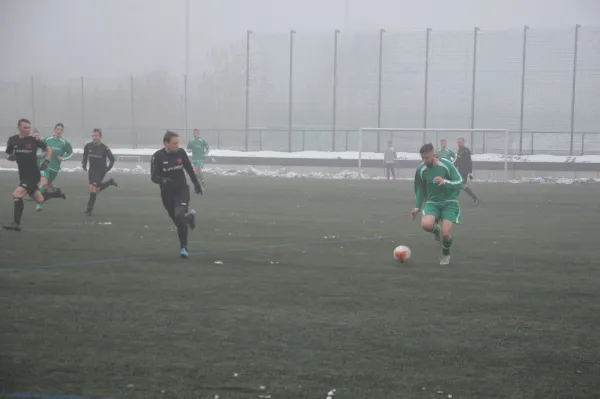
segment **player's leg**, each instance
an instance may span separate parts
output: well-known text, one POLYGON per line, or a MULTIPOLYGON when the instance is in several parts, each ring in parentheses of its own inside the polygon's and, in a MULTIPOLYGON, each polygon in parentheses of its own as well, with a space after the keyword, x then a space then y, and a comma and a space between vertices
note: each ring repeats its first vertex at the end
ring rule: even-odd
POLYGON ((391 175, 392 173, 393 180, 396 180, 396 176, 395 171, 393 163, 391 166, 390 164, 391 175))
MULTIPOLYGON (((52 171, 47 169, 40 172, 41 176, 39 188, 39 192, 43 195, 46 192, 52 187, 54 192, 58 191, 59 189, 54 188, 53 183, 59 173, 58 171, 52 171)), ((36 205, 36 210, 40 212, 43 208, 42 203, 38 202, 36 205)))
POLYGON ((13 222, 7 225, 3 225, 3 228, 6 230, 20 231, 21 229, 20 225, 22 216, 24 210, 24 206, 23 197, 27 194, 27 190, 22 184, 16 188, 13 193, 14 208, 13 217, 13 222))
POLYGON ((468 185, 469 180, 468 178, 468 174, 462 173, 461 172, 461 176, 463 180, 463 188, 467 196, 468 194, 477 206, 479 204, 479 200, 478 198, 468 185))
POLYGON ((442 222, 441 230, 442 242, 442 258, 440 262, 441 265, 446 265, 450 263, 450 249, 452 245, 452 229, 455 224, 461 224, 460 202, 456 201, 448 201, 443 205, 441 214, 442 222))
POLYGON ((440 208, 436 203, 426 202, 422 210, 421 226, 424 230, 433 234, 436 240, 436 241, 440 241, 440 237, 441 229, 438 223, 441 215, 440 208))
POLYGON ((390 167, 387 163, 386 166, 386 180, 390 181, 390 167))
POLYGON ((197 170, 196 175, 197 175, 200 182, 204 189, 206 186, 205 182, 204 180, 202 171, 203 169, 204 159, 197 161, 197 167, 196 165, 197 170))
POLYGON ((177 189, 173 194, 173 219, 177 227, 180 244, 180 257, 184 258, 188 257, 187 247, 188 241, 188 227, 195 227, 195 210, 188 211, 188 209, 190 198, 190 194, 189 187, 185 186, 177 189))
MULTIPOLYGON (((51 171, 47 169, 40 172, 41 177, 40 179, 39 190, 42 194, 43 193, 45 192, 49 184, 50 176, 51 171)), ((40 211, 43 209, 42 204, 38 202, 36 205, 36 211, 40 211)))
POLYGON ((88 172, 89 190, 89 197, 87 205, 83 215, 91 216, 93 208, 97 199, 98 187, 102 180, 103 174, 94 171, 90 169, 88 172))
POLYGON ((111 178, 99 184, 98 188, 98 192, 100 192, 111 186, 118 187, 118 185, 114 178, 111 178))

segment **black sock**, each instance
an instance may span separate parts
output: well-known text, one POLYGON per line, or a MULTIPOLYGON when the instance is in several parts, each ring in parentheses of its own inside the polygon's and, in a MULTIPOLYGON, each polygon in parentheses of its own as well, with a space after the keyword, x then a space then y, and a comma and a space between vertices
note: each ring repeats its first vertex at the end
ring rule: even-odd
POLYGON ((188 225, 184 223, 184 224, 179 223, 181 224, 177 224, 178 235, 180 243, 180 248, 187 248, 188 236, 188 225))
POLYGON ((62 196, 62 192, 58 191, 45 191, 42 193, 44 200, 45 201, 55 198, 61 198, 62 196))
POLYGON ((477 200, 477 197, 469 187, 467 187, 463 190, 474 200, 477 200))
POLYGON ((19 199, 15 199, 14 204, 14 222, 18 225, 20 225, 21 219, 24 209, 24 203, 23 201, 20 197, 19 199))
POLYGON ((97 196, 97 195, 94 191, 93 193, 89 193, 89 198, 87 208, 88 210, 92 210, 94 206, 97 196))
POLYGON ((112 185, 112 179, 109 180, 104 182, 102 182, 99 186, 99 191, 101 191, 105 189, 111 185, 112 185))

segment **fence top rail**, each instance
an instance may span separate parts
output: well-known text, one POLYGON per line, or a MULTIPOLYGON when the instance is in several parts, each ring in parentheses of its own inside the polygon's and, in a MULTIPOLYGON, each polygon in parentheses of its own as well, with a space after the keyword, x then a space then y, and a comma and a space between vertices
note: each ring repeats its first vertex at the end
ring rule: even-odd
POLYGON ((446 132, 506 132, 509 130, 507 129, 460 129, 428 128, 372 128, 364 127, 359 129, 361 130, 384 131, 388 131, 392 132, 397 131, 404 131, 435 132, 443 131, 446 132))

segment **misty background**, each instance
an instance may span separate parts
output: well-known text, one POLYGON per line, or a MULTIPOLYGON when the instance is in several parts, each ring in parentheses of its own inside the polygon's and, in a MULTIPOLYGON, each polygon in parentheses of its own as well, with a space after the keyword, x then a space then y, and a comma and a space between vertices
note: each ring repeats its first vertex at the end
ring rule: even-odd
MULTIPOLYGON (((600 3, 593 0, 474 1, 314 0, 188 0, 164 1, 116 0, 0 0, 0 135, 6 137, 14 131, 17 118, 28 117, 46 135, 57 121, 66 123, 66 135, 78 148, 87 140, 93 127, 102 127, 109 145, 134 147, 159 146, 163 129, 172 128, 191 136, 191 129, 198 126, 213 147, 256 150, 355 150, 358 127, 498 128, 511 130, 511 153, 600 153, 600 3), (189 62, 186 62, 186 41, 189 46, 189 62), (480 27, 475 45, 475 26, 480 27), (576 23, 581 25, 575 39, 576 23), (189 36, 185 26, 189 17, 189 36)), ((504 145, 500 134, 475 134, 471 144, 475 151, 500 152, 504 145)), ((415 152, 421 133, 395 133, 396 149, 415 152)), ((376 141, 375 135, 364 138, 364 150, 384 149, 388 134, 376 141)))

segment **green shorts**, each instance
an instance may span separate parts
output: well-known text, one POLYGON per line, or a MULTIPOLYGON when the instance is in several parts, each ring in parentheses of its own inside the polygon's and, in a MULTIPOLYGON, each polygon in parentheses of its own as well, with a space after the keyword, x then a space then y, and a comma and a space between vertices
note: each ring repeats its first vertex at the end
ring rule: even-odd
POLYGON ((436 221, 441 219, 449 221, 455 224, 461 224, 460 204, 458 200, 447 200, 449 201, 435 202, 426 202, 424 207, 422 211, 422 216, 435 216, 436 221))
POLYGON ((204 159, 200 160, 193 160, 192 162, 192 166, 195 168, 201 169, 202 168, 204 163, 204 159))
POLYGON ((55 180, 59 173, 59 171, 54 171, 47 169, 45 170, 40 172, 41 177, 45 178, 48 180, 48 184, 50 184, 55 180))

